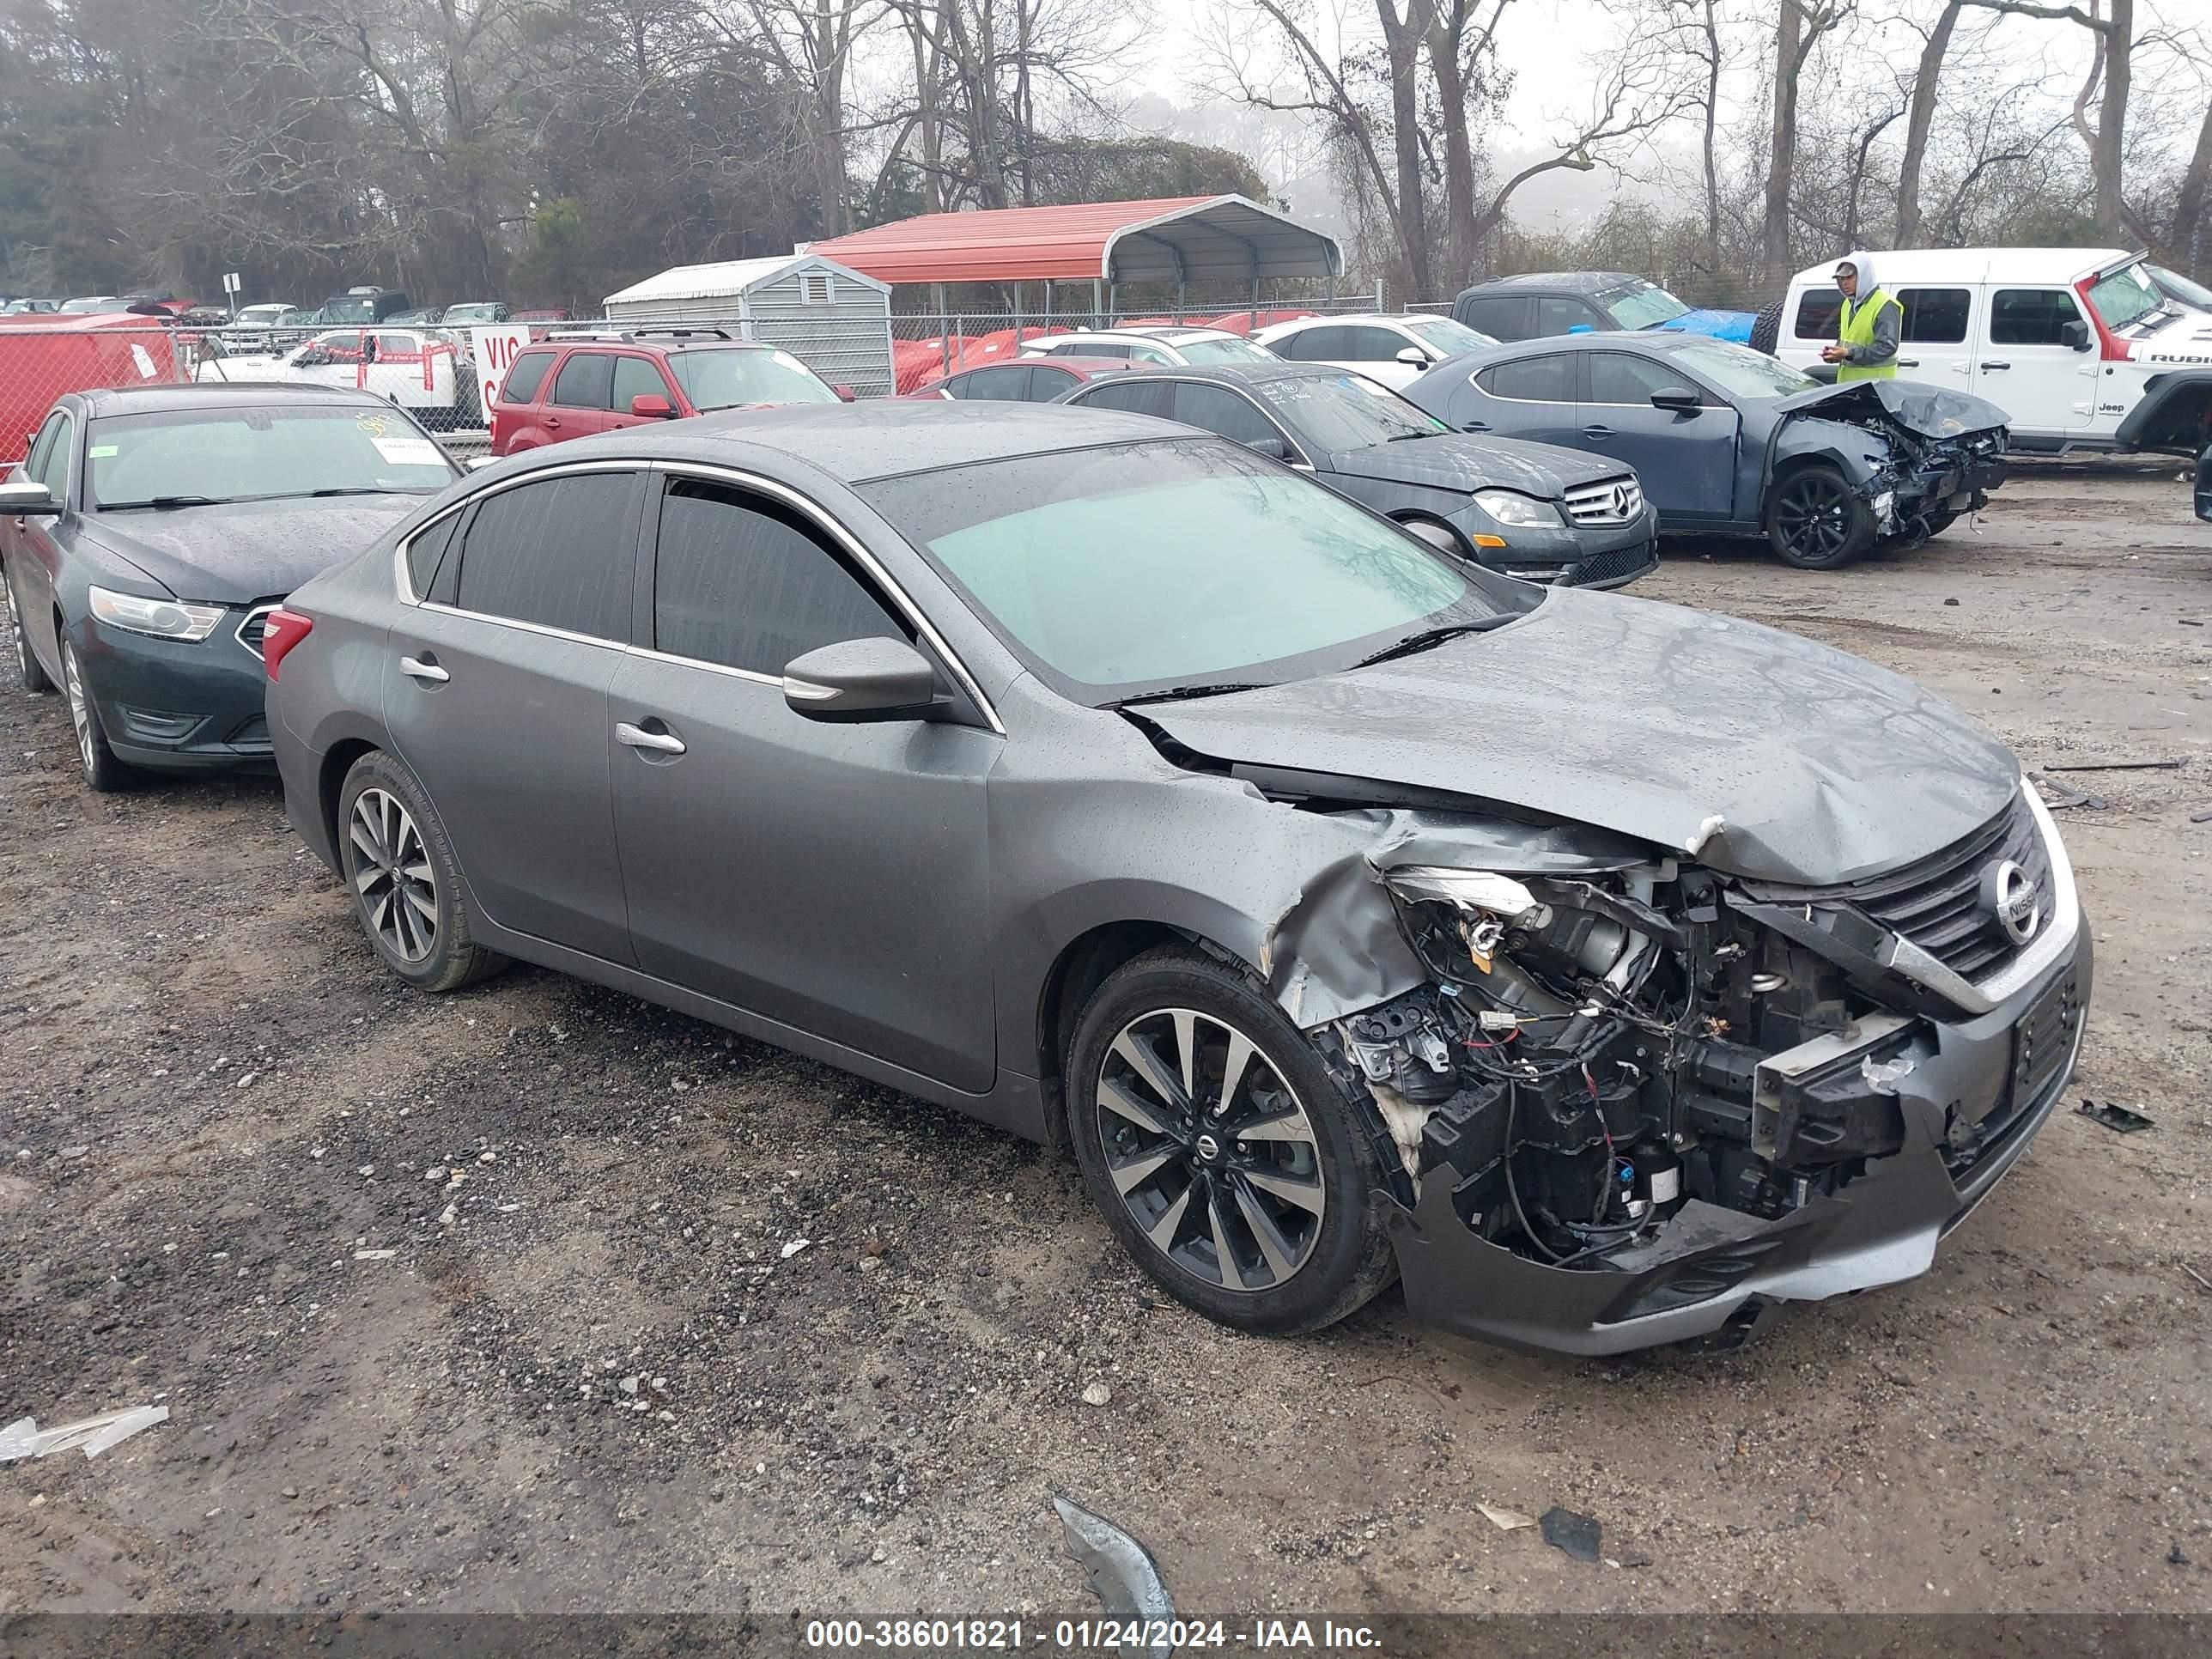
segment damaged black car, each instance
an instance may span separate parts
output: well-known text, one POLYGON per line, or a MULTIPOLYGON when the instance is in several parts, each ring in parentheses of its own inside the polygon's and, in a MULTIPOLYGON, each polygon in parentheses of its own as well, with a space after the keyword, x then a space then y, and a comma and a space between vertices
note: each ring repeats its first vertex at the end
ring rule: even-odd
POLYGON ((1403 395, 1454 428, 1577 447, 1633 465, 1658 514, 1662 533, 1761 537, 1786 564, 1809 570, 1837 569, 1875 548, 1913 548, 1984 507, 2003 479, 2007 416, 1998 406, 1957 391, 1899 378, 1826 386, 1752 349, 1705 337, 1655 332, 1558 337, 1467 353, 1424 374, 1403 395))
POLYGON ((2212 370, 2190 369, 2154 375, 2146 382, 2142 399, 2121 422, 2115 434, 2116 446, 2124 452, 2170 453, 2194 461, 2194 514, 2199 520, 2212 523, 2212 370))
POLYGON ((1344 1317, 1400 1276, 1416 1316, 1489 1340, 1589 1354, 1747 1331, 1775 1306, 1909 1279, 2029 1146, 2073 1068, 2091 982, 2089 938, 2053 819, 2002 744, 1911 681, 1790 634, 1624 596, 1527 585, 1456 560, 1279 460, 1146 416, 1021 404, 887 403, 715 417, 581 441, 480 472, 271 618, 269 717, 292 823, 344 884, 370 949, 404 981, 446 992, 520 957, 617 987, 1072 1151, 1107 1224, 1147 1273, 1194 1309, 1250 1332, 1307 1332, 1344 1317))

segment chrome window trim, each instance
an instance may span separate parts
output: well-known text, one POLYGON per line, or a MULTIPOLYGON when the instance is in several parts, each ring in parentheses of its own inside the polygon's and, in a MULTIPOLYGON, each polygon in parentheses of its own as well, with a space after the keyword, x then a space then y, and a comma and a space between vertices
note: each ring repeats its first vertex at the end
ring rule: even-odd
MULTIPOLYGON (((816 526, 864 570, 934 652, 982 715, 993 733, 1004 738, 1007 732, 994 707, 965 664, 929 618, 855 535, 811 498, 781 483, 737 468, 693 461, 660 460, 651 463, 651 470, 664 476, 695 477, 733 485, 777 501, 816 526)), ((776 675, 771 682, 780 686, 783 678, 776 675)))

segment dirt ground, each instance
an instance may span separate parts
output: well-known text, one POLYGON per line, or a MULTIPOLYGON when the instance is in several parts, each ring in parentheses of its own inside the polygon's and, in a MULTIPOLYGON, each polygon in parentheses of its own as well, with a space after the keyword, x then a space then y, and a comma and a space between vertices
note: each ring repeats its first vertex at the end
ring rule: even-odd
POLYGON ((2179 758, 2181 769, 2058 774, 2098 799, 2061 814, 2094 922, 2099 978, 2077 1095, 2141 1107, 2158 1127, 2128 1138, 2065 1112, 1920 1281, 1832 1304, 1789 1310, 1750 1350, 1589 1363, 1512 1356, 1415 1327, 1395 1292, 1323 1337, 1278 1342, 1232 1336, 1153 1295, 1085 1203, 1072 1166, 922 1104, 562 976, 524 969, 445 1000, 415 995, 378 970, 336 887, 286 829, 273 780, 163 783, 106 799, 82 790, 58 699, 0 696, 0 1420, 163 1402, 173 1416, 107 1455, 0 1465, 0 1611, 283 1609, 1096 1612, 1048 1506, 1064 1490, 1145 1539, 1185 1611, 2212 1610, 2212 538, 2171 471, 2047 468, 2014 481, 1981 529, 1831 575, 1796 574, 1746 547, 1681 545, 1641 591, 1795 629, 1917 676, 1977 714, 2032 763, 2179 758), (1482 1518, 1477 1503, 1597 1516, 1613 1565, 1586 1565, 1482 1518))

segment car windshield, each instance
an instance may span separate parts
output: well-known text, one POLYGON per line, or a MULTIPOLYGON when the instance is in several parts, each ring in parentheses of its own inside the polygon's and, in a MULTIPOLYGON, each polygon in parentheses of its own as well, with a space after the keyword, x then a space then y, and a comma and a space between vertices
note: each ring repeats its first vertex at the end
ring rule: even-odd
POLYGON ((1341 374, 1282 379, 1266 385, 1261 394, 1301 435, 1322 450, 1331 452, 1360 449, 1399 440, 1445 434, 1452 428, 1364 374, 1348 371, 1341 374))
POLYGON ((1755 399, 1781 398, 1814 389, 1820 383, 1760 352, 1736 343, 1703 337, 1686 336, 1666 349, 1665 358, 1708 379, 1730 397, 1755 399))
POLYGON ((835 402, 836 394, 797 359, 780 350, 741 348, 696 349, 672 354, 669 361, 682 389, 695 408, 705 411, 747 405, 835 402))
POLYGON ((1516 586, 1474 574, 1315 482, 1225 441, 1191 439, 1053 453, 878 481, 859 492, 957 584, 1016 653, 1065 695, 1093 704, 1164 692, 1278 683, 1343 671, 1395 641, 1440 627, 1477 625, 1526 607, 1516 586))
POLYGON ((2185 305, 2212 313, 2212 289, 2178 272, 2164 267, 2145 266, 2145 270, 2157 287, 2168 296, 2185 305))
POLYGON ((495 320, 499 307, 495 304, 462 304, 448 308, 445 313, 445 321, 449 324, 489 322, 495 320))
POLYGON ((1598 301, 1620 329, 1632 331, 1656 326, 1687 313, 1691 308, 1668 290, 1646 282, 1600 294, 1598 301))
POLYGON ((2138 261, 2106 276, 2089 286, 2087 295, 2093 308, 2108 329, 2118 330, 2141 320, 2160 309, 2166 301, 2138 261))
POLYGON ((1404 325, 1440 357, 1449 357, 1467 351, 1498 343, 1493 337, 1470 328, 1449 318, 1440 317, 1408 322, 1404 325))
POLYGON ((1273 354, 1240 337, 1224 336, 1218 337, 1200 337, 1165 341, 1188 363, 1193 365, 1227 362, 1278 362, 1273 354))
POLYGON ((374 409, 301 406, 183 410, 96 419, 88 429, 86 500, 101 511, 169 502, 190 504, 337 494, 429 494, 447 487, 459 474, 435 444, 403 414, 374 409))

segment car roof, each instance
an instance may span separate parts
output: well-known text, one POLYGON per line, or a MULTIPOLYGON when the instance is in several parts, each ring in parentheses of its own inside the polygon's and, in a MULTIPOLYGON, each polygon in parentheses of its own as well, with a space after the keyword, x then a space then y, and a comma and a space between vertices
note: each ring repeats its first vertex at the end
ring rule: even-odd
POLYGON ((845 404, 797 404, 708 415, 675 422, 656 422, 544 447, 527 453, 531 463, 558 465, 593 457, 737 465, 748 448, 773 451, 846 484, 1035 454, 1075 451, 1119 443, 1189 438, 1194 429, 1145 416, 1035 403, 885 398, 845 404))
POLYGON ((975 373, 982 368, 1045 363, 1054 369, 1073 370, 1083 375, 1107 373, 1132 373, 1135 366, 1129 360, 1107 357, 1087 357, 1075 354, 1055 354, 1043 359, 1025 356, 955 371, 955 375, 975 373))
POLYGON ((335 405, 390 410, 394 406, 386 398, 362 390, 291 381, 234 381, 85 390, 72 394, 93 418, 138 414, 246 407, 335 405))
POLYGON ((1650 282, 1650 278, 1617 271, 1557 271, 1520 274, 1492 279, 1462 291, 1466 294, 1484 295, 1543 290, 1562 291, 1579 295, 1592 295, 1626 284, 1650 282))
POLYGON ((1187 366, 1146 364, 1130 367, 1127 372, 1133 377, 1208 381, 1231 386, 1254 387, 1297 380, 1339 380, 1358 372, 1334 363, 1284 361, 1267 362, 1251 361, 1187 366))
POLYGON ((1075 330, 1065 334, 1048 335, 1024 344, 1049 345, 1057 348, 1074 338, 1094 338, 1112 341, 1139 340, 1170 343, 1177 341, 1200 338, 1243 338, 1230 331, 1195 325, 1138 325, 1096 330, 1075 330))
POLYGON ((1400 325, 1425 321, 1450 320, 1448 314, 1431 313, 1394 313, 1370 311, 1298 318, 1268 325, 1257 332, 1273 334, 1334 324, 1389 324, 1400 325))
MULTIPOLYGON (((1874 266, 1877 283, 1887 288, 1898 283, 2010 282, 2069 284, 2089 273, 2105 271, 2128 262, 2132 256, 2122 250, 2111 248, 1980 247, 1973 248, 1866 251, 1874 266)), ((1792 284, 1829 282, 1841 255, 1797 272, 1792 284)))

